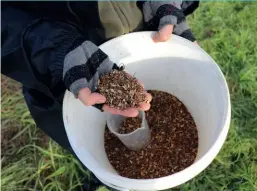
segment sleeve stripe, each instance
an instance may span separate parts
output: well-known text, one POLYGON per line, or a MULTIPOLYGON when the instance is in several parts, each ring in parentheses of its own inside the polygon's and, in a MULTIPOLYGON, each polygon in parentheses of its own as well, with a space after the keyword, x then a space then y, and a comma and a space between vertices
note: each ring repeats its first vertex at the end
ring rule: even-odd
POLYGON ((104 52, 99 49, 97 51, 93 53, 91 57, 89 58, 85 64, 75 66, 69 69, 66 73, 64 77, 64 82, 66 86, 66 87, 70 87, 71 84, 76 81, 82 78, 86 78, 88 82, 91 80, 97 71, 97 70, 101 64, 107 57, 107 56, 104 52))

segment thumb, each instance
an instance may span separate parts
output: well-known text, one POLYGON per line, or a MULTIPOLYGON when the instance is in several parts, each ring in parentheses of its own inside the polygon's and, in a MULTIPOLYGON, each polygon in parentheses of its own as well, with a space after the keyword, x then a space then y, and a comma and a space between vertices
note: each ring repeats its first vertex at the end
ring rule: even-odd
POLYGON ((91 93, 90 89, 88 88, 84 88, 79 91, 78 97, 84 105, 89 106, 97 104, 105 103, 106 102, 106 98, 102 95, 97 93, 91 93))
POLYGON ((156 33, 155 34, 153 37, 153 41, 156 42, 164 42, 170 39, 171 36, 173 32, 174 25, 169 24, 167 25, 166 25, 163 27, 156 33))

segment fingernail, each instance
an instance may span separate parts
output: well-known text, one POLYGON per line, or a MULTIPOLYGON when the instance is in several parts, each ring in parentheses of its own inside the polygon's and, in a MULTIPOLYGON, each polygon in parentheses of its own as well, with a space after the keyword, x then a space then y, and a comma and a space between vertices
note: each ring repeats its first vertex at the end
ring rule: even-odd
POLYGON ((157 34, 158 33, 154 34, 153 39, 154 42, 158 41, 157 40, 157 34))
POLYGON ((98 100, 95 102, 99 104, 106 102, 105 101, 104 99, 100 100, 102 99, 98 100))

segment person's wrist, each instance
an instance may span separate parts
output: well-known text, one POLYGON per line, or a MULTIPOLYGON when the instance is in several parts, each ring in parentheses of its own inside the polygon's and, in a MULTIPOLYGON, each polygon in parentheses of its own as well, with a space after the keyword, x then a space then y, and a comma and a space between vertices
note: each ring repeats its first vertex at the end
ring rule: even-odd
POLYGON ((89 88, 93 93, 97 88, 97 83, 100 76, 111 71, 115 65, 104 52, 91 42, 89 41, 85 41, 79 46, 73 50, 70 51, 66 56, 64 60, 63 73, 63 78, 65 85, 69 91, 73 93, 75 97, 78 97, 79 91, 84 88, 89 88))
MULTIPOLYGON (((90 87, 89 85, 86 80, 87 79, 82 78, 77 80, 70 85, 69 89, 74 95, 77 99, 79 97, 79 93, 84 89, 87 88, 91 91, 93 92, 97 92, 97 84, 98 80, 101 76, 110 72, 113 70, 123 70, 123 67, 119 67, 117 64, 110 62, 109 64, 112 66, 110 71, 104 73, 96 74, 94 81, 94 83, 91 83, 90 87)), ((101 100, 100 101, 101 103, 101 100)))

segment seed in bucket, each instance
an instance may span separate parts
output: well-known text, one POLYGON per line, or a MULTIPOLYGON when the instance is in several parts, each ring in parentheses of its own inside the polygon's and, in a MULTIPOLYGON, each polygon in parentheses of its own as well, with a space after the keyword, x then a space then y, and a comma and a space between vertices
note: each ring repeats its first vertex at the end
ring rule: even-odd
POLYGON ((138 108, 140 103, 146 101, 146 97, 144 88, 142 87, 136 78, 130 75, 124 71, 119 71, 115 70, 110 73, 102 76, 101 76, 99 80, 98 85, 99 93, 105 96, 106 98, 106 104, 111 107, 119 109, 124 110, 128 108, 138 108))
POLYGON ((122 124, 120 130, 119 128, 119 133, 122 134, 127 134, 132 132, 136 130, 136 129, 141 127, 142 119, 138 117, 135 117, 131 118, 126 118, 122 124))
POLYGON ((106 128, 105 135, 105 147, 106 153, 110 162, 120 176, 136 179, 144 179, 159 178, 173 174, 182 170, 193 164, 197 154, 198 146, 198 135, 196 125, 191 115, 183 103, 179 99, 172 95, 165 92, 157 91, 148 91, 153 97, 150 110, 146 112, 146 117, 151 133, 151 139, 149 145, 142 150, 138 151, 129 150, 121 141, 106 128))

